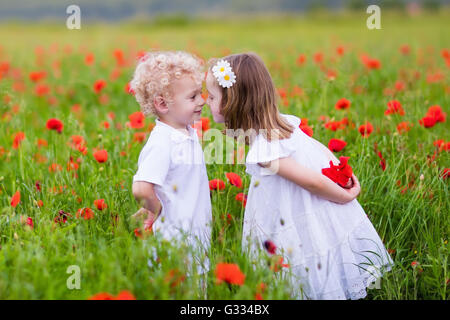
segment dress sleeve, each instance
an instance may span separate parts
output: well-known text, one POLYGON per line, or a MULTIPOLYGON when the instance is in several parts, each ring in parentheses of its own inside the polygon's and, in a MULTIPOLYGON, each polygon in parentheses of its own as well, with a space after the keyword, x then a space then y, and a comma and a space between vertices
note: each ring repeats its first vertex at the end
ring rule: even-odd
POLYGON ((138 164, 138 169, 136 173, 133 178, 133 182, 138 181, 144 181, 155 184, 162 186, 164 182, 169 170, 171 160, 171 156, 170 145, 165 144, 157 141, 153 142, 149 141, 149 144, 144 147, 139 157, 138 164))
POLYGON ((251 147, 247 155, 246 162, 246 172, 252 175, 273 175, 274 173, 267 168, 262 167, 257 164, 271 161, 282 158, 288 157, 293 154, 296 150, 293 137, 280 140, 267 141, 264 137, 258 136, 251 147))
POLYGON ((282 114, 280 115, 294 127, 294 131, 291 135, 291 137, 280 140, 267 141, 264 137, 258 136, 255 140, 248 153, 246 160, 246 172, 252 175, 258 175, 262 176, 269 175, 274 175, 275 173, 268 169, 258 165, 258 163, 262 163, 267 162, 281 158, 289 157, 296 151, 299 146, 299 138, 297 133, 302 119, 292 115, 282 114))

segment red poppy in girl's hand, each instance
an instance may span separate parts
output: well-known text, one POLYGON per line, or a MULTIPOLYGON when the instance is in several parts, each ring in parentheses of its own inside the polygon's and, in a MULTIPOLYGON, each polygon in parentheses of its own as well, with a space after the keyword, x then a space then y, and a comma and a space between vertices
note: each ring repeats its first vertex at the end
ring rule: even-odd
POLYGON ((340 156, 339 161, 340 159, 340 164, 336 166, 330 160, 330 168, 323 168, 322 173, 333 181, 339 184, 340 186, 348 188, 351 184, 351 178, 353 173, 352 168, 348 165, 348 161, 349 157, 340 156))

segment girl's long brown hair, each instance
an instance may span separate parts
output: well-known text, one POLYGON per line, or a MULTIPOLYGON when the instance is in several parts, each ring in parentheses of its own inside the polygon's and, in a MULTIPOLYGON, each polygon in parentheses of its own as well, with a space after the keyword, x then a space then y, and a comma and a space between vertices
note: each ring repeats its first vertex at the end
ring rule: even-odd
MULTIPOLYGON (((258 134, 261 129, 267 129, 267 140, 289 138, 294 129, 280 114, 277 105, 277 95, 275 87, 269 72, 260 57, 254 53, 247 53, 230 55, 222 58, 230 63, 232 69, 236 76, 236 82, 229 88, 224 88, 217 84, 221 90, 222 94, 221 107, 221 114, 224 116, 226 128, 235 130, 240 129, 246 131, 253 128, 258 134)), ((212 59, 210 62, 210 73, 212 68, 218 59, 212 59)))

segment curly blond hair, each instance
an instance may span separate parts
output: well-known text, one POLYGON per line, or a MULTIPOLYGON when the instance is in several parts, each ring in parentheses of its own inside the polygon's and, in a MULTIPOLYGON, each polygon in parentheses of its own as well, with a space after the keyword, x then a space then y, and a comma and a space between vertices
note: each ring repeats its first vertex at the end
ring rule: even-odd
POLYGON ((160 95, 169 103, 173 102, 170 86, 174 79, 179 79, 186 74, 192 76, 197 85, 201 83, 203 79, 203 70, 204 62, 199 58, 186 52, 180 51, 149 51, 140 60, 135 70, 133 78, 130 82, 130 89, 133 90, 135 98, 141 107, 141 111, 145 116, 156 115, 156 110, 154 104, 154 97, 160 95))

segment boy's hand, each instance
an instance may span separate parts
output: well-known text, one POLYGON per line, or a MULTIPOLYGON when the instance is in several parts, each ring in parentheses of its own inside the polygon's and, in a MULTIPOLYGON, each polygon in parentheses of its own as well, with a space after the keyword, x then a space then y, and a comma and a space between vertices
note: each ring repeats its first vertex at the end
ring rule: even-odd
POLYGON ((155 216, 153 212, 142 207, 137 212, 132 215, 132 218, 136 220, 147 220, 148 218, 153 217, 155 216))

